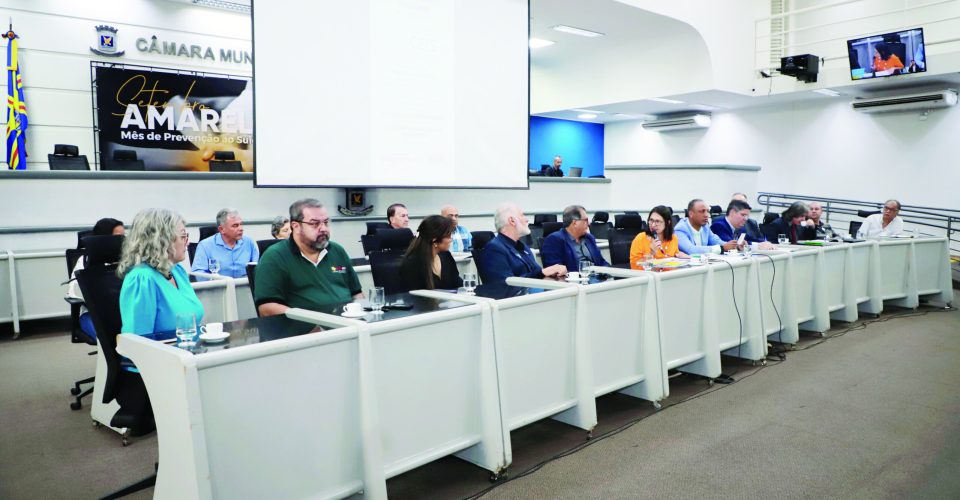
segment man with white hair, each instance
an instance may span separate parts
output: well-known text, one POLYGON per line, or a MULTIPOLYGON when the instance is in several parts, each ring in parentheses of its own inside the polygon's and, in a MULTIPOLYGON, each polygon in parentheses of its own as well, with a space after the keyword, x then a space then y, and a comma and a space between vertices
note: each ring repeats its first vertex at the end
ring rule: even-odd
POLYGON ((450 205, 446 205, 440 210, 440 215, 451 219, 455 224, 454 229, 451 235, 452 241, 450 251, 455 252, 469 252, 472 247, 472 236, 469 230, 459 224, 459 212, 456 206, 450 205))
POLYGON ((199 242, 191 266, 191 271, 212 272, 217 270, 209 268, 211 259, 216 260, 219 265, 218 274, 235 278, 246 277, 246 264, 259 261, 259 249, 255 241, 248 236, 244 236, 243 220, 237 210, 226 208, 219 211, 217 215, 218 233, 199 242))
POLYGON ((495 225, 498 235, 484 246, 480 265, 482 278, 485 284, 505 282, 507 278, 512 276, 534 278, 553 277, 565 275, 567 271, 565 265, 559 264, 541 268, 529 247, 519 239, 531 233, 527 219, 520 207, 512 203, 504 203, 497 208, 495 216, 495 225))

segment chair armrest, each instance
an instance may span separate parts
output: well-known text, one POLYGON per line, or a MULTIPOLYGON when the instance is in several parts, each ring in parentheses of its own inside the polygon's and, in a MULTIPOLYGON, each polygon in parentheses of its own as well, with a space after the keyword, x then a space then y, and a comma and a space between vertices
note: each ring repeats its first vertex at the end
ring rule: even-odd
POLYGON ((83 299, 76 298, 72 297, 64 297, 64 300, 68 303, 72 305, 84 305, 85 303, 83 299))

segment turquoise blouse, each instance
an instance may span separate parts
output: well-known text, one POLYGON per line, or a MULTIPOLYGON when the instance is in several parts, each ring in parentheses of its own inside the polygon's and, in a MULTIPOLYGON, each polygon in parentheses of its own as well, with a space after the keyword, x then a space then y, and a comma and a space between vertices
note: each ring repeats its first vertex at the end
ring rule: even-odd
POLYGON ((192 287, 187 272, 179 265, 175 265, 171 272, 177 284, 176 288, 158 271, 146 264, 139 264, 128 271, 124 278, 120 295, 120 307, 122 322, 122 333, 133 333, 141 335, 164 331, 174 331, 176 327, 176 314, 181 313, 195 313, 197 324, 201 324, 204 313, 203 307, 192 287))

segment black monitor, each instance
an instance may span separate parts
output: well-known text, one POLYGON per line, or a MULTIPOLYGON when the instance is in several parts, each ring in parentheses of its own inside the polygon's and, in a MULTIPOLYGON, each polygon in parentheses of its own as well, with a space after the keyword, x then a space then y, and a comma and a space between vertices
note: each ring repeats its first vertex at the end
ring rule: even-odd
POLYGON ((894 32, 874 35, 853 39, 847 41, 851 75, 851 80, 857 80, 926 72, 926 61, 922 27, 894 32))

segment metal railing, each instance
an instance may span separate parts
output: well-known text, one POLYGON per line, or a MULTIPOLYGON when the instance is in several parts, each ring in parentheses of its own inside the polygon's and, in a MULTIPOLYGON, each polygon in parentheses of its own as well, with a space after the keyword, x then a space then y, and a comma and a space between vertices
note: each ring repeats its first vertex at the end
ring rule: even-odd
MULTIPOLYGON (((863 221, 858 212, 865 211, 882 211, 884 201, 867 201, 822 197, 797 194, 759 192, 757 198, 758 204, 764 206, 766 212, 780 212, 795 201, 818 202, 823 206, 825 222, 837 227, 837 222, 863 221)), ((949 240, 951 257, 960 256, 960 210, 904 204, 898 214, 904 221, 906 227, 921 235, 945 237, 949 240)))

